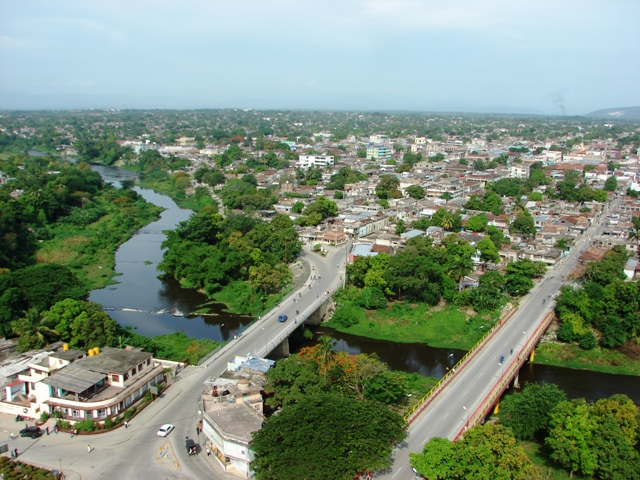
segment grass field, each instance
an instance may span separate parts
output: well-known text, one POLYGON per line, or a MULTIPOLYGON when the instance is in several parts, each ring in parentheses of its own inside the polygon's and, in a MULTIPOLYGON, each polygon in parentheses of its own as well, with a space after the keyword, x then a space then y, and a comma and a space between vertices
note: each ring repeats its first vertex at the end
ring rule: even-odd
POLYGON ((397 303, 384 310, 363 310, 367 319, 347 328, 332 321, 327 322, 327 326, 343 332, 366 337, 397 342, 422 342, 434 347, 468 350, 480 339, 483 333, 495 323, 495 319, 489 316, 483 317, 475 316, 450 306, 444 307, 433 307, 423 304, 397 303))
POLYGON ((637 354, 637 350, 630 346, 625 349, 617 350, 610 350, 597 347, 591 350, 583 350, 577 345, 547 342, 543 342, 536 349, 535 359, 534 363, 544 364, 576 369, 581 369, 609 373, 640 376, 640 358, 637 354))
POLYGON ((534 442, 522 442, 520 443, 540 474, 540 478, 548 480, 570 480, 568 479, 580 480, 588 478, 577 474, 570 476, 570 473, 555 465, 553 461, 549 459, 547 454, 542 446, 534 442))

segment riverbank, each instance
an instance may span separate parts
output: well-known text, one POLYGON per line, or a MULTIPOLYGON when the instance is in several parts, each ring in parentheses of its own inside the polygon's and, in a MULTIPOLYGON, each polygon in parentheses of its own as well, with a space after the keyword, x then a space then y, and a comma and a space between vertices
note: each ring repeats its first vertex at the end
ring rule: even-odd
POLYGON ((590 350, 583 350, 577 345, 548 341, 544 341, 536 348, 534 363, 576 369, 607 373, 640 376, 640 345, 630 346, 620 350, 611 350, 598 347, 590 350))
POLYGON ((99 200, 99 207, 107 213, 95 222, 82 226, 60 223, 50 227, 52 238, 42 242, 36 256, 38 263, 55 263, 71 267, 74 272, 91 290, 104 287, 114 283, 115 270, 115 252, 124 243, 131 238, 135 231, 158 219, 163 209, 140 198, 123 203, 121 197, 127 195, 123 192, 115 193, 107 193, 99 200))
MULTIPOLYGON (((398 343, 423 343, 435 348, 452 348, 468 351, 497 320, 497 312, 481 317, 470 311, 461 311, 452 306, 430 307, 426 305, 396 302, 386 309, 378 310, 368 310, 350 303, 341 305, 332 319, 323 323, 324 327, 355 336, 398 343), (346 315, 356 323, 345 327, 341 322, 341 316, 346 315)), ((597 347, 591 350, 583 350, 579 346, 560 343, 555 340, 555 335, 550 331, 536 349, 534 363, 536 364, 614 374, 640 376, 640 345, 629 343, 625 348, 618 350, 610 350, 597 347)))

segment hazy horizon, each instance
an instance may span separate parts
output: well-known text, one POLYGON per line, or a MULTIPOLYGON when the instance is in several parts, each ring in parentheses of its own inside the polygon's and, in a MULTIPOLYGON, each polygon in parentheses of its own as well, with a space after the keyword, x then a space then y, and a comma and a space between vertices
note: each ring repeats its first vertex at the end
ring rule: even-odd
POLYGON ((636 88, 640 70, 640 33, 634 24, 640 10, 640 1, 549 1, 455 0, 444 3, 428 0, 383 0, 321 1, 314 5, 287 0, 230 2, 190 0, 181 3, 115 0, 107 3, 62 0, 58 2, 26 1, 0 4, 0 109, 80 109, 99 108, 144 109, 244 108, 292 110, 364 110, 534 114, 539 115, 583 115, 595 110, 640 105, 640 89, 636 88))

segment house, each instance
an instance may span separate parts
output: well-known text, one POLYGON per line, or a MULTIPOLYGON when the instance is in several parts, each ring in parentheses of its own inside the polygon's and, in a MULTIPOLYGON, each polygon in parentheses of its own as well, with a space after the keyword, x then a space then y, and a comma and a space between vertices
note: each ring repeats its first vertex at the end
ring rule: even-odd
POLYGON ((638 260, 633 258, 629 258, 625 264, 624 268, 624 272, 627 279, 632 280, 635 276, 637 269, 638 271, 638 266, 639 262, 638 260))
MULTIPOLYGON (((125 410, 139 401, 150 388, 166 381, 164 369, 167 365, 153 358, 152 354, 137 348, 118 349, 109 347, 91 349, 87 352, 71 349, 65 344, 63 348, 32 357, 16 380, 20 383, 22 395, 29 403, 27 415, 35 418, 41 412, 53 413, 58 412, 63 420, 72 422, 91 419, 97 422, 122 414, 125 410)), ((6 402, 14 398, 5 398, 6 402)))
POLYGON ((201 426, 206 445, 225 472, 244 478, 251 478, 251 462, 254 458, 254 453, 251 448, 253 433, 261 429, 265 418, 263 414, 263 399, 261 393, 265 380, 265 373, 276 363, 270 360, 260 359, 249 354, 247 357, 235 357, 221 377, 207 381, 205 391, 201 397, 201 426))

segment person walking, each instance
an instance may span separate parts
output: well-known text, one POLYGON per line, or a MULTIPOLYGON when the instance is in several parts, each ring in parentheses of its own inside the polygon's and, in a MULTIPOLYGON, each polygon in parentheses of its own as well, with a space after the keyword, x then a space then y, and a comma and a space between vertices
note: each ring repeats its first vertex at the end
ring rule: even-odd
POLYGON ((92 448, 90 444, 88 445, 87 446, 87 452, 90 453, 91 453, 92 448))
POLYGON ((124 421, 124 426, 126 430, 128 427, 128 421, 124 421))
POLYGON ((10 434, 10 439, 13 440, 14 438, 14 434, 12 431, 10 434))
POLYGON ((14 451, 14 458, 17 458, 18 456, 18 451, 17 447, 14 451))

